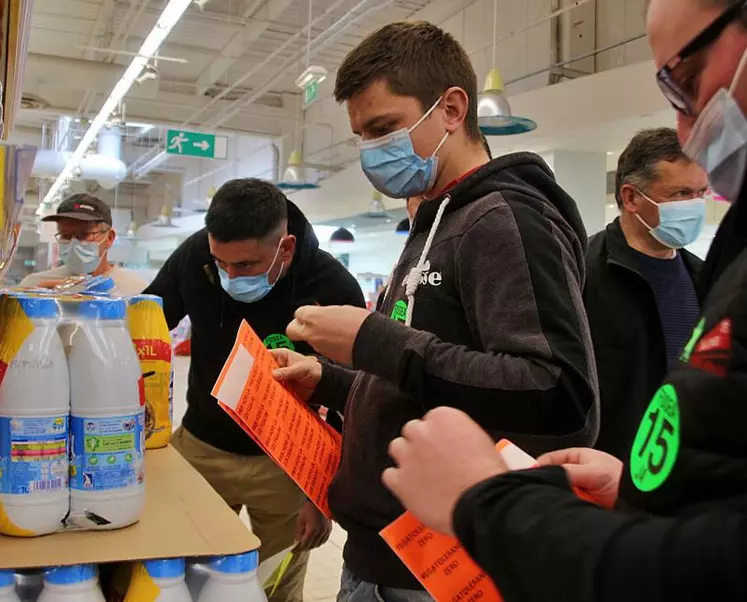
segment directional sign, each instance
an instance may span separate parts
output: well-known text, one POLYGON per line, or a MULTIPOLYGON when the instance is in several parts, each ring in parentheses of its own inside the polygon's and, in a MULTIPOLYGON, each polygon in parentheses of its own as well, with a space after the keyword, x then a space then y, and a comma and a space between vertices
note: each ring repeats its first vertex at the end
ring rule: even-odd
POLYGON ((315 101, 317 97, 318 93, 318 81, 313 81, 304 87, 304 106, 308 105, 315 101))
POLYGON ((212 159, 227 159, 227 137, 219 136, 204 133, 169 129, 167 135, 167 141, 166 150, 167 154, 198 157, 212 159))

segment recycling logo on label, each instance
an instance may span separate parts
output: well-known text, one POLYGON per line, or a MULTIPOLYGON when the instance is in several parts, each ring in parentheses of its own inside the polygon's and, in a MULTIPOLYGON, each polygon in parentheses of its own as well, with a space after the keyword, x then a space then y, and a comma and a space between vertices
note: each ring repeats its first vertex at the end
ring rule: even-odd
POLYGON ((406 301, 401 300, 396 303, 390 316, 392 320, 399 321, 405 323, 407 316, 407 310, 408 306, 406 301))
POLYGON ((666 384, 655 395, 648 408, 640 425, 632 447, 630 459, 630 473, 633 484, 642 492, 651 492, 660 487, 668 478, 676 461, 680 445, 680 416, 676 389, 671 385, 666 384))
POLYGON ((268 349, 281 349, 281 348, 290 350, 295 352, 295 346, 293 342, 286 336, 282 334, 271 334, 265 338, 263 342, 264 346, 268 349))

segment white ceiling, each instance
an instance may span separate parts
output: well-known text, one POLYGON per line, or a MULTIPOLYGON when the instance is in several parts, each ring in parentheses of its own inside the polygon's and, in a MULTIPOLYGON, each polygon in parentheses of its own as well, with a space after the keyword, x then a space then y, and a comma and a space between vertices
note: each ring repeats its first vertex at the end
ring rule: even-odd
MULTIPOLYGON (((159 80, 134 88, 127 98, 127 111, 133 120, 184 123, 277 136, 292 126, 298 90, 292 83, 305 65, 307 37, 302 30, 308 22, 309 0, 209 0, 202 11, 196 5, 189 8, 160 49, 163 56, 184 59, 186 63, 158 61, 159 80)), ((161 0, 35 0, 24 92, 41 97, 49 106, 46 111, 23 111, 19 124, 28 126, 62 113, 95 114, 131 57, 86 48, 97 48, 136 52, 166 3, 161 0)), ((311 60, 334 72, 347 52, 372 30, 388 22, 408 18, 429 4, 431 0, 312 0, 311 60)))

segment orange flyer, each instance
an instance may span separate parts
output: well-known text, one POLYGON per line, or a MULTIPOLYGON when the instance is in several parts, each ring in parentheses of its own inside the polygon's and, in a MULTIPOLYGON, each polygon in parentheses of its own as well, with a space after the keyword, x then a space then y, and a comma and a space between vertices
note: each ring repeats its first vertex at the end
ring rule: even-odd
POLYGON ((380 532, 381 536, 410 570, 436 602, 497 602, 502 600, 497 588, 491 580, 470 557, 459 542, 455 539, 425 527, 414 515, 407 511, 402 516, 380 532))
POLYGON ((247 322, 243 320, 234 347, 212 391, 221 406, 268 455, 295 481, 309 499, 330 519, 331 515, 327 499, 328 488, 337 471, 341 452, 341 437, 312 410, 275 380, 273 372, 277 365, 269 352, 247 322))

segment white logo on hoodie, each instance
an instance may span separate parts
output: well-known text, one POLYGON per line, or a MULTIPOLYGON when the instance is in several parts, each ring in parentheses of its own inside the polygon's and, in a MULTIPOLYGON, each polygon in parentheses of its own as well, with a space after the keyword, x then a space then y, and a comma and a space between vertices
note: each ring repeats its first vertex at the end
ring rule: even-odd
MULTIPOLYGON (((430 286, 437 287, 441 285, 443 279, 441 271, 430 271, 431 267, 430 260, 425 261, 422 274, 420 281, 420 286, 430 286)), ((407 275, 403 280, 402 285, 406 286, 408 278, 407 275)))

